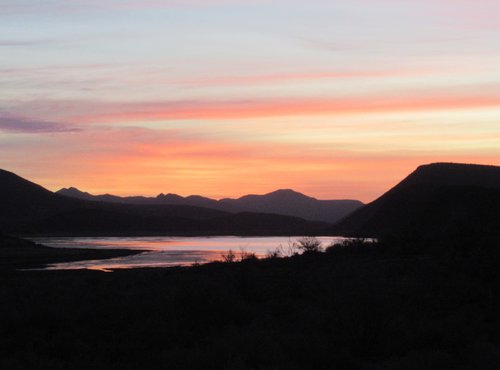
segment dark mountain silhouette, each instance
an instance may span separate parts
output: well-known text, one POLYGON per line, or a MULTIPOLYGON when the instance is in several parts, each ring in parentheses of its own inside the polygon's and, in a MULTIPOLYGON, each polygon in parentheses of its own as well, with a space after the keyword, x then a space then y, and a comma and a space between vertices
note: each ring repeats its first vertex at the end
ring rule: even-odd
POLYGON ((338 232, 350 235, 367 236, 402 235, 434 238, 440 235, 480 235, 496 233, 500 230, 500 167, 492 166, 446 163, 436 163, 421 166, 396 186, 373 202, 361 208, 337 224, 334 229, 338 232))
POLYGON ((244 196, 238 199, 222 199, 219 203, 226 205, 224 206, 241 207, 252 212, 262 212, 275 213, 295 216, 311 220, 316 220, 333 223, 348 215, 363 205, 360 201, 354 200, 320 200, 289 189, 282 189, 274 192, 263 195, 250 195, 244 196))
POLYGON ((28 221, 35 221, 43 219, 55 213, 63 212, 80 204, 78 200, 61 197, 38 185, 28 181, 8 171, 0 170, 0 231, 15 228, 28 221))
POLYGON ((195 235, 226 235, 230 234, 241 235, 297 235, 317 233, 325 229, 326 223, 312 222, 288 216, 251 213, 243 215, 229 213, 214 209, 185 205, 139 204, 121 203, 80 199, 86 195, 81 195, 79 199, 53 193, 10 172, 0 170, 0 232, 18 234, 97 235, 144 235, 148 234, 195 235))
POLYGON ((176 194, 160 194, 155 198, 151 198, 138 196, 134 197, 120 197, 108 194, 100 195, 92 195, 72 187, 59 190, 57 194, 80 199, 131 204, 156 204, 185 205, 210 208, 233 213, 250 212, 280 214, 318 221, 333 223, 348 215, 363 205, 359 200, 319 200, 294 191, 289 189, 280 190, 264 195, 247 195, 237 199, 223 199, 219 201, 197 195, 183 197, 176 194))
POLYGON ((80 191, 80 190, 74 187, 69 187, 71 188, 63 188, 56 192, 56 194, 64 195, 70 197, 81 199, 90 200, 94 200, 94 198, 98 198, 87 192, 80 191))
POLYGON ((115 203, 138 204, 156 204, 158 203, 155 198, 150 198, 141 196, 121 197, 109 194, 97 195, 93 195, 87 192, 80 191, 80 190, 74 187, 68 188, 63 188, 56 192, 56 194, 63 195, 68 197, 86 200, 95 201, 111 202, 115 203))

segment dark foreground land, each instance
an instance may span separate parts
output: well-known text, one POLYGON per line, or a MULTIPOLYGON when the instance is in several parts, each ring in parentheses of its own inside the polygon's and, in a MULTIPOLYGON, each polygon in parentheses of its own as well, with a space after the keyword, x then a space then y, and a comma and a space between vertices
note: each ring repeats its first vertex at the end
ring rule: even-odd
POLYGON ((127 270, 105 273, 93 271, 0 271, 0 368, 5 369, 362 369, 500 369, 500 284, 498 243, 490 241, 457 244, 391 241, 375 247, 353 246, 284 259, 248 260, 238 263, 216 263, 190 268, 127 270))

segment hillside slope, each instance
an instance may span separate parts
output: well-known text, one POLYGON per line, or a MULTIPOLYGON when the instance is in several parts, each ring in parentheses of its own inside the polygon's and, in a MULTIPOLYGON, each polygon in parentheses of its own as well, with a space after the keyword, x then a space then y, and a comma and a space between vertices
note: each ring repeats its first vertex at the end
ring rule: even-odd
POLYGON ((500 167, 449 163, 437 163, 421 166, 401 182, 378 199, 363 207, 335 225, 335 231, 346 235, 375 236, 402 234, 429 236, 433 237, 440 234, 468 234, 495 233, 500 225, 500 217, 498 213, 500 206, 500 167))

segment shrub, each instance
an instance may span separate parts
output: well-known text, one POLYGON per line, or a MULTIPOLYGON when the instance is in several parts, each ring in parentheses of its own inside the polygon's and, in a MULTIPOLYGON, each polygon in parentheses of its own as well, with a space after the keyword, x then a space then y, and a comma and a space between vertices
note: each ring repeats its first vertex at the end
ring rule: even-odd
POLYGON ((279 247, 273 250, 268 250, 266 256, 266 258, 271 258, 269 259, 278 258, 284 257, 283 256, 280 248, 279 247))
POLYGON ((299 239, 296 244, 297 249, 304 253, 315 253, 323 251, 322 245, 321 241, 314 237, 304 237, 300 239, 299 239))
POLYGON ((229 251, 226 253, 222 253, 222 258, 223 262, 228 263, 232 263, 236 261, 236 257, 235 253, 231 250, 227 250, 229 251))
POLYGON ((370 239, 356 238, 354 239, 346 239, 339 243, 333 243, 327 247, 325 251, 328 253, 331 253, 345 251, 358 252, 366 250, 371 247, 375 246, 376 242, 370 239))
POLYGON ((244 248, 240 248, 240 261, 258 260, 258 258, 255 252, 247 252, 244 248))

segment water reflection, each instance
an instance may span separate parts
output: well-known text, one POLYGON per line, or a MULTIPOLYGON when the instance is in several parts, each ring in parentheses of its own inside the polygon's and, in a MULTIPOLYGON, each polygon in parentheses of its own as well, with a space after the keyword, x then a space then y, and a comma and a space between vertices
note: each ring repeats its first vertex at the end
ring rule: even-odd
MULTIPOLYGON (((48 270, 73 269, 90 269, 108 272, 114 269, 121 269, 151 267, 166 267, 184 265, 191 265, 197 263, 205 263, 221 259, 222 254, 230 250, 237 252, 243 251, 255 254, 259 257, 263 257, 270 251, 274 250, 280 246, 285 247, 295 242, 298 238, 274 237, 253 237, 249 238, 235 237, 108 237, 104 238, 37 238, 32 240, 38 243, 57 248, 111 249, 122 249, 141 250, 145 252, 135 255, 103 260, 94 260, 52 264, 47 267, 48 270)), ((344 240, 340 237, 318 237, 324 246, 344 240)))

